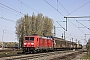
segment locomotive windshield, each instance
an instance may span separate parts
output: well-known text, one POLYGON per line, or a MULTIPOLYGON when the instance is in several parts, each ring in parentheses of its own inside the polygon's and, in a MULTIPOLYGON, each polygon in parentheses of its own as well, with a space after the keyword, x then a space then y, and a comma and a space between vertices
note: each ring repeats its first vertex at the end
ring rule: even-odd
POLYGON ((30 37, 30 40, 34 40, 34 37, 30 37))
POLYGON ((25 40, 29 40, 29 37, 25 37, 25 40))
POLYGON ((34 37, 25 37, 25 40, 29 40, 33 41, 34 39, 34 37))

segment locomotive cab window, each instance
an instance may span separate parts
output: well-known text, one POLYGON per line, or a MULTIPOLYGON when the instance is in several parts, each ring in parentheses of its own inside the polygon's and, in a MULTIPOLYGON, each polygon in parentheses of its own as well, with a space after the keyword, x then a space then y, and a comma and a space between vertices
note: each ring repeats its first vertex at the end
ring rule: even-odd
POLYGON ((25 37, 25 40, 29 40, 33 41, 34 39, 34 37, 25 37))
POLYGON ((25 40, 29 40, 29 37, 25 37, 25 40))
POLYGON ((30 40, 33 41, 34 39, 34 37, 30 37, 30 40))

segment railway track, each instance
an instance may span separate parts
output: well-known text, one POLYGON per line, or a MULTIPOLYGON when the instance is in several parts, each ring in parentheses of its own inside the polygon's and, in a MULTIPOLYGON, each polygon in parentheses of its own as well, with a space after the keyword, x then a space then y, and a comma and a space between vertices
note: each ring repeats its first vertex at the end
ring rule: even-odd
POLYGON ((14 56, 19 55, 21 55, 16 53, 21 52, 23 51, 19 49, 18 49, 2 49, 4 50, 0 50, 0 58, 3 57, 14 56))
POLYGON ((0 51, 0 52, 4 52, 15 51, 22 51, 19 49, 3 49, 1 50, 0 51))
POLYGON ((62 57, 68 55, 80 52, 78 51, 57 51, 53 52, 48 52, 44 53, 32 54, 23 55, 17 56, 5 57, 0 58, 0 60, 38 60, 36 59, 41 60, 49 60, 54 59, 58 57, 62 57))

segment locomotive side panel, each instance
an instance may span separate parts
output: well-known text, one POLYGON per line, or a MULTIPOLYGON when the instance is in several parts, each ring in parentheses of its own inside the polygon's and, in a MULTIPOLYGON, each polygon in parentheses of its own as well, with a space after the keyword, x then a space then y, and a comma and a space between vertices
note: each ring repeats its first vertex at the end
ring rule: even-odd
POLYGON ((38 41, 39 44, 38 49, 41 50, 46 50, 53 49, 53 42, 51 38, 41 37, 39 37, 39 43, 38 41))
POLYGON ((41 46, 42 48, 44 43, 42 39, 42 38, 39 38, 39 49, 41 46))

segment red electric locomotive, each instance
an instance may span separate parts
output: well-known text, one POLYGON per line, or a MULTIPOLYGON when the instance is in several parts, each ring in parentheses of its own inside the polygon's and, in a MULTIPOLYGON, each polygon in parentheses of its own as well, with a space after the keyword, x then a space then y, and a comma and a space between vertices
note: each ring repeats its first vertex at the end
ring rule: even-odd
POLYGON ((26 36, 24 37, 23 46, 23 52, 37 52, 38 50, 38 52, 46 50, 46 51, 51 50, 55 49, 54 48, 54 43, 53 38, 49 37, 51 36, 47 37, 35 36, 26 36))

